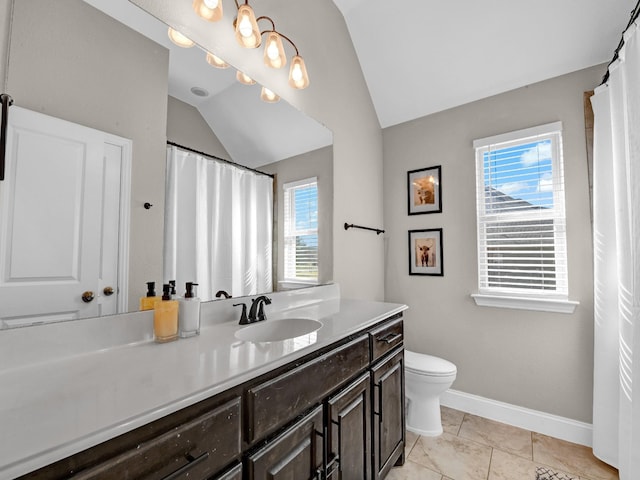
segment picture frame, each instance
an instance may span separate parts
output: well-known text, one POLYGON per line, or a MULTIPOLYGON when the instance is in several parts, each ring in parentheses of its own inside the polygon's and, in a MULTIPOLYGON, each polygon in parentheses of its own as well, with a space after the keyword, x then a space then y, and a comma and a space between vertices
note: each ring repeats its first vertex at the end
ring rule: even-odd
POLYGON ((436 213, 442 213, 442 199, 441 194, 442 182, 440 165, 415 170, 407 171, 408 214, 412 215, 436 213))
POLYGON ((442 228, 433 228, 435 229, 408 230, 409 264, 409 275, 419 275, 444 276, 443 259, 443 237, 442 228))

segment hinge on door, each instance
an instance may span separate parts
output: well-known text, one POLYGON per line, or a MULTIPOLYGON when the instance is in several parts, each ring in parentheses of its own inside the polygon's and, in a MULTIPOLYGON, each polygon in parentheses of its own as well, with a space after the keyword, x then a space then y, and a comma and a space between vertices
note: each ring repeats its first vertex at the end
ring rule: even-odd
POLYGON ((8 109, 13 103, 12 97, 4 93, 0 95, 0 101, 2 110, 1 114, 0 135, 0 181, 3 181, 5 176, 6 154, 6 149, 7 139, 6 135, 8 123, 8 109))

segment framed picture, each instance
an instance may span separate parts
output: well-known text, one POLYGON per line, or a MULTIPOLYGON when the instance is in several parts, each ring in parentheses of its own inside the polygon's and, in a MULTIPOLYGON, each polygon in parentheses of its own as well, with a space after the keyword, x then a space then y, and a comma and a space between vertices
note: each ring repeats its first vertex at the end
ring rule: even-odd
POLYGON ((412 215, 434 213, 438 213, 442 212, 441 188, 441 166, 434 166, 432 167, 409 171, 407 188, 408 192, 408 214, 412 215))
POLYGON ((435 229, 411 230, 408 233, 409 247, 409 275, 424 275, 443 276, 443 258, 442 235, 442 227, 435 229))

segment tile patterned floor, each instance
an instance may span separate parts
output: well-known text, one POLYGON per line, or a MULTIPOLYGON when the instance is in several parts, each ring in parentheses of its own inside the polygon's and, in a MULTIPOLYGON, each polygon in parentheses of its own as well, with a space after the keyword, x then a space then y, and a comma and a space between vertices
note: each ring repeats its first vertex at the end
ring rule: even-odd
POLYGON ((404 466, 393 468, 386 480, 618 480, 618 471, 596 459, 589 448, 444 407, 442 407, 443 434, 438 437, 422 437, 407 431, 406 461, 404 466))

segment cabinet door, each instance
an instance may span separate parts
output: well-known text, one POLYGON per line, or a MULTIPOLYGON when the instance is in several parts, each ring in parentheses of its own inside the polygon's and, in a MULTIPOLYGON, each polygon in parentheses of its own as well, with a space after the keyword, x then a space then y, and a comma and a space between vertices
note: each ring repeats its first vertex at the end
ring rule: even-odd
POLYGON ((373 393, 374 453, 374 468, 375 478, 379 479, 384 478, 395 463, 404 464, 405 423, 404 400, 404 351, 401 350, 381 361, 372 368, 374 389, 373 393))
POLYGON ((239 464, 234 467, 228 471, 220 475, 215 477, 210 480, 242 480, 242 466, 243 465, 239 464))
POLYGON ((248 458, 247 465, 250 480, 318 480, 323 477, 323 418, 322 405, 316 408, 248 458))
POLYGON ((327 478, 334 480, 371 480, 371 458, 370 454, 371 440, 371 386, 370 376, 368 372, 356 380, 345 389, 329 399, 327 403, 328 434, 327 438, 328 464, 328 471, 327 478))

